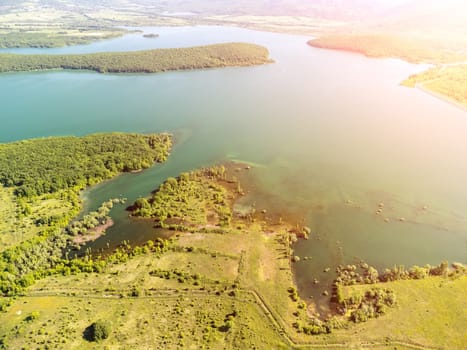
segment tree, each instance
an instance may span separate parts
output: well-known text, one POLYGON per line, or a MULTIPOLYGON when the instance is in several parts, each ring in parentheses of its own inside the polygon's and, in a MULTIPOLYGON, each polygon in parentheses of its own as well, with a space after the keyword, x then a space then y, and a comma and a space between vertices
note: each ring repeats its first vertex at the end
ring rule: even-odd
POLYGON ((370 266, 371 267, 368 267, 366 274, 366 282, 369 283, 377 283, 379 275, 377 270, 374 268, 370 266))

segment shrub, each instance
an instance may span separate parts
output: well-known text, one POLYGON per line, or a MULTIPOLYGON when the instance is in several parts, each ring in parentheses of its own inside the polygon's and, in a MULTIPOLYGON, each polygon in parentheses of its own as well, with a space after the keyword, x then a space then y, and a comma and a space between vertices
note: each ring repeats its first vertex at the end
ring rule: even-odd
POLYGON ((100 319, 93 323, 85 330, 84 335, 85 338, 90 341, 98 342, 104 340, 108 338, 111 332, 111 325, 109 321, 100 319))
POLYGON ((31 322, 39 318, 40 314, 38 311, 32 311, 34 312, 30 312, 32 313, 28 315, 25 319, 26 322, 31 322))

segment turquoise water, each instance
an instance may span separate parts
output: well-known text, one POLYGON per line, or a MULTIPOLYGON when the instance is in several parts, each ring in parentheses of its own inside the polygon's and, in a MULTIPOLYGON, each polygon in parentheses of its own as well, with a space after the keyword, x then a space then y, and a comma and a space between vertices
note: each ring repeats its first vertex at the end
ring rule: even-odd
MULTIPOLYGON (((313 257, 295 265, 297 283, 303 296, 314 295, 316 300, 333 275, 324 273, 322 269, 361 258, 381 268, 399 264, 436 264, 443 260, 467 262, 467 187, 463 184, 467 176, 467 112, 419 91, 398 86, 408 75, 426 68, 392 59, 369 59, 359 55, 312 48, 306 45, 307 37, 253 31, 237 28, 199 26, 186 28, 142 28, 147 32, 160 33, 159 39, 144 39, 140 33, 91 45, 54 49, 28 49, 7 51, 62 53, 133 50, 161 47, 175 47, 234 41, 254 42, 268 47, 276 63, 257 67, 231 68, 146 75, 104 75, 88 72, 37 72, 0 75, 0 141, 5 142, 27 138, 54 135, 81 135, 94 132, 113 131, 149 132, 168 131, 175 133, 178 142, 168 162, 138 174, 127 174, 93 188, 85 194, 87 208, 92 208, 111 197, 122 195, 131 201, 152 191, 165 178, 183 171, 229 159, 239 159, 260 164, 251 173, 259 180, 254 198, 258 205, 275 206, 302 214, 312 229, 311 239, 297 243, 295 250, 298 255, 313 257), (374 214, 380 202, 384 203, 383 215, 374 214), (323 282, 316 286, 310 282, 316 277, 323 282)), ((116 242, 125 238, 137 244, 155 233, 147 224, 130 222, 122 206, 111 211, 115 224, 102 239, 95 241, 93 248, 103 248, 108 241, 116 242)))

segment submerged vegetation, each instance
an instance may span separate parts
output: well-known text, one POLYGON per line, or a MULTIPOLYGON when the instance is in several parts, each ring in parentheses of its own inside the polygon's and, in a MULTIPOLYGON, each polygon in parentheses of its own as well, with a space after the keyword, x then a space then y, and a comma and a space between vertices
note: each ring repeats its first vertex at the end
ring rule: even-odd
POLYGON ((91 70, 103 73, 154 73, 166 71, 200 69, 230 66, 247 66, 270 63, 269 54, 267 49, 259 45, 243 43, 226 43, 204 46, 184 48, 156 49, 152 50, 128 52, 113 52, 86 54, 60 55, 34 55, 0 54, 0 72, 28 71, 39 70, 65 69, 82 70, 91 70))

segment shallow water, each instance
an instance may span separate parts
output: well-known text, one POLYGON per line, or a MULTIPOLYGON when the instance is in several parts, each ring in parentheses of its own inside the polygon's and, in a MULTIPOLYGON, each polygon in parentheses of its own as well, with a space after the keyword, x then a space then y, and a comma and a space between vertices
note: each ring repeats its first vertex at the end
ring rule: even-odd
MULTIPOLYGON (((29 49, 7 50, 22 53, 66 53, 134 50, 161 47, 180 47, 232 41, 254 42, 268 47, 276 63, 264 66, 144 75, 104 75, 91 72, 37 72, 0 75, 1 126, 0 141, 6 142, 25 138, 56 135, 81 135, 94 132, 113 131, 151 132, 166 131, 175 132, 178 142, 167 162, 138 174, 126 174, 87 191, 86 209, 92 209, 111 197, 125 196, 129 204, 138 197, 147 195, 168 176, 228 159, 238 159, 260 164, 250 172, 259 181, 255 199, 257 206, 265 205, 300 213, 312 230, 311 240, 299 242, 294 249, 299 256, 312 256, 311 260, 298 262, 295 266, 297 282, 302 296, 323 300, 320 295, 334 275, 322 272, 324 268, 361 259, 380 268, 401 264, 437 264, 442 260, 467 262, 467 187, 463 184, 467 176, 467 112, 420 91, 399 86, 400 81, 425 67, 391 59, 369 59, 359 55, 313 48, 306 45, 307 37, 254 31, 237 28, 200 26, 184 28, 143 28, 144 32, 161 34, 157 39, 144 39, 140 33, 89 45, 55 49, 29 49), (381 201, 384 205, 382 216, 375 213, 381 201), (317 277, 322 283, 313 286, 312 279, 317 277)), ((123 206, 117 206, 111 213, 116 225, 104 237, 93 244, 93 249, 104 248, 108 242, 117 243, 124 239, 137 243, 152 237, 155 233, 148 223, 129 221, 123 206)))

